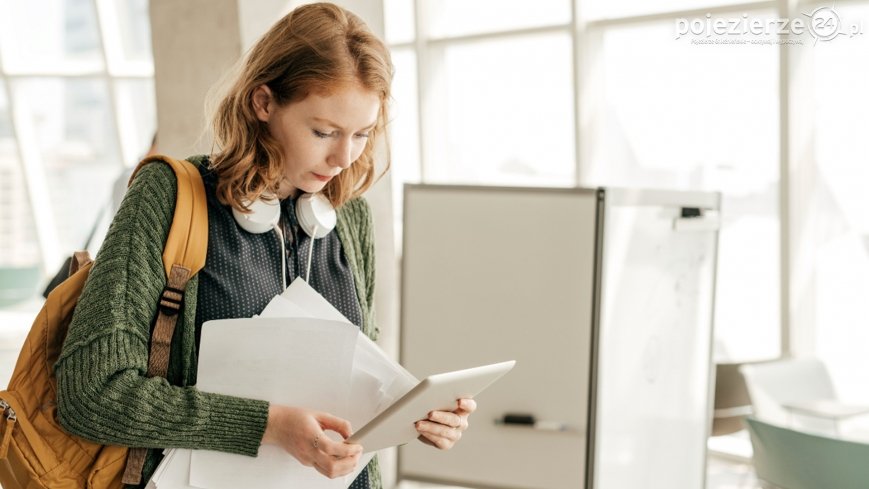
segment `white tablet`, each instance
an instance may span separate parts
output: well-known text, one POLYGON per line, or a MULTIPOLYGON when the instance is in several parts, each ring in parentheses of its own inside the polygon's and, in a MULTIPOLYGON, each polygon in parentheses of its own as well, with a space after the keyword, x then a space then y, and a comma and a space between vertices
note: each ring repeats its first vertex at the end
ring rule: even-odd
POLYGON ((515 361, 508 361, 479 367, 432 375, 426 378, 410 391, 376 416, 346 440, 350 443, 357 443, 362 445, 366 453, 394 446, 405 444, 417 438, 418 434, 415 428, 415 423, 428 417, 429 412, 437 410, 450 411, 455 410, 457 399, 474 397, 513 368, 515 361))

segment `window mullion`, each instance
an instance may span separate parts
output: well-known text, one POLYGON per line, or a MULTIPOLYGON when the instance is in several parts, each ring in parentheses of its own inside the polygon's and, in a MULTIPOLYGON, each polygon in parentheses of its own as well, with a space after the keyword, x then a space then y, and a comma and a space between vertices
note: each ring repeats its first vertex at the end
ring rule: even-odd
POLYGON ((428 65, 428 54, 426 42, 427 31, 423 11, 425 0, 413 0, 415 30, 414 51, 416 55, 417 83, 417 105, 419 153, 420 181, 424 184, 428 179, 431 162, 427 153, 430 131, 427 114, 430 114, 430 91, 428 74, 432 71, 428 65))
MULTIPOLYGON (((790 303, 791 247, 790 232, 791 228, 790 189, 790 173, 789 169, 790 155, 790 107, 789 103, 790 87, 791 46, 782 43, 779 48, 779 203, 780 293, 780 354, 784 357, 790 356, 792 352, 790 337, 790 303)), ((792 18, 791 14, 796 10, 792 8, 792 0, 776 0, 778 15, 782 18, 792 18)), ((781 34, 778 38, 785 40, 793 35, 781 34)))
POLYGON ((581 111, 584 103, 581 99, 582 92, 580 87, 584 85, 584 69, 583 44, 581 43, 585 30, 581 25, 579 0, 571 0, 571 24, 570 33, 572 41, 572 54, 573 72, 572 88, 574 96, 574 160, 575 171, 574 180, 576 186, 580 186, 580 178, 583 161, 581 157, 583 135, 581 131, 581 111))
POLYGON ((630 15, 622 17, 608 18, 600 19, 586 22, 589 26, 600 28, 634 24, 651 23, 665 21, 672 21, 676 18, 682 18, 697 17, 701 18, 707 14, 713 15, 747 11, 760 10, 775 8, 777 0, 763 0, 759 1, 727 5, 713 6, 684 10, 670 11, 641 15, 630 15))
POLYGON ((107 54, 105 29, 103 15, 99 3, 95 0, 91 0, 94 10, 98 26, 98 32, 100 44, 100 52, 102 57, 104 69, 103 68, 102 77, 107 85, 108 95, 108 102, 114 124, 115 135, 117 144, 117 163, 120 168, 126 168, 125 148, 129 146, 124 139, 117 107, 117 97, 115 84, 113 78, 110 74, 109 61, 109 57, 107 54))

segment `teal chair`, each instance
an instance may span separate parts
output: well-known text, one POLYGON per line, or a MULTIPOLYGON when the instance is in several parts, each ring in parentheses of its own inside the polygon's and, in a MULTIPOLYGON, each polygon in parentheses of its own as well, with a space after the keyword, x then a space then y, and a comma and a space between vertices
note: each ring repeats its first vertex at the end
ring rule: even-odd
POLYGON ((0 266, 0 307, 8 307, 37 297, 37 289, 41 280, 43 279, 40 267, 38 265, 13 267, 11 266, 0 266))
POLYGON ((869 444, 862 443, 801 432, 763 422, 750 417, 746 419, 754 451, 753 459, 756 472, 760 480, 777 488, 787 489, 869 489, 869 444))

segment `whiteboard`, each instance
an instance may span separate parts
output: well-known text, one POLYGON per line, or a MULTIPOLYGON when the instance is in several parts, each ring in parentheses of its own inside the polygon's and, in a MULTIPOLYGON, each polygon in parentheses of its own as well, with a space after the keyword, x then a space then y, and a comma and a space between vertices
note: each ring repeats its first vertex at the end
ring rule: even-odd
POLYGON ((581 486, 585 473, 590 371, 591 330, 596 209, 596 193, 591 190, 524 189, 412 185, 405 188, 404 241, 402 267, 401 362, 418 378, 433 373, 511 359, 517 360, 516 368, 477 398, 479 409, 470 419, 471 426, 458 446, 443 453, 415 441, 399 451, 399 478, 438 481, 464 486, 552 489, 581 486), (495 424, 495 420, 510 412, 532 414, 538 419, 565 424, 570 431, 551 431, 495 424))
POLYGON ((689 489, 705 487, 706 442, 710 417, 710 394, 713 290, 718 232, 718 194, 707 193, 663 192, 608 189, 603 192, 603 217, 600 224, 602 251, 600 258, 601 276, 599 287, 600 303, 595 354, 595 408, 593 412, 593 489, 689 489), (702 216, 681 219, 682 208, 702 209, 702 216))

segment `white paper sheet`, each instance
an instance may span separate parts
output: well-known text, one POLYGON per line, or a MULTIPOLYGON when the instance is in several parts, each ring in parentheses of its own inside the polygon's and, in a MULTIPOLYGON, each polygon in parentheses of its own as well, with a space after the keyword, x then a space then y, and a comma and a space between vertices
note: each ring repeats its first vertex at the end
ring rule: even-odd
MULTIPOLYGON (((203 325, 199 364, 198 387, 204 391, 266 400, 273 403, 305 407, 347 418, 354 353, 359 329, 349 323, 311 318, 261 318, 212 321, 203 325)), ((216 451, 195 450, 192 459, 190 484, 206 488, 255 487, 312 487, 309 478, 324 478, 313 469, 303 466, 281 447, 263 445, 255 459, 216 451)))
POLYGON ((290 285, 279 297, 297 305, 312 317, 342 321, 351 324, 349 320, 345 317, 330 303, 307 283, 302 278, 296 278, 290 285))
POLYGON ((347 394, 345 389, 349 389, 358 332, 358 328, 348 323, 312 318, 259 318, 252 319, 231 319, 205 322, 202 329, 197 388, 203 391, 260 399, 282 404, 305 406, 313 409, 346 411, 347 394))
MULTIPOLYGON (((211 321, 203 325, 198 374, 198 388, 204 391, 266 400, 281 404, 302 406, 328 412, 348 420, 354 428, 360 427, 419 382, 410 373, 387 357, 383 351, 352 324, 324 298, 301 279, 297 279, 281 295, 274 298, 258 318, 211 321)), ((169 450, 149 483, 150 489, 234 489, 240 487, 274 488, 301 487, 308 489, 342 489, 348 487, 373 457, 373 453, 364 454, 355 472, 339 479, 329 479, 309 467, 305 467, 280 447, 262 446, 256 458, 204 450, 169 450)))
POLYGON ((190 461, 192 450, 184 449, 169 449, 164 452, 164 457, 161 463, 155 471, 145 489, 202 489, 189 485, 190 461))

